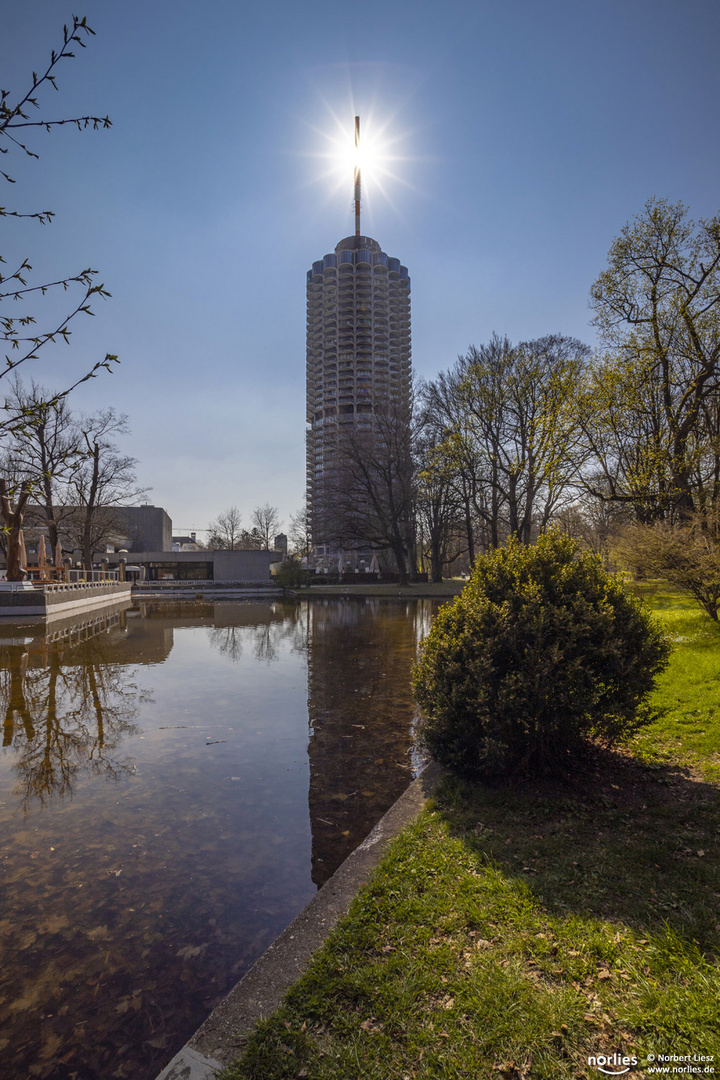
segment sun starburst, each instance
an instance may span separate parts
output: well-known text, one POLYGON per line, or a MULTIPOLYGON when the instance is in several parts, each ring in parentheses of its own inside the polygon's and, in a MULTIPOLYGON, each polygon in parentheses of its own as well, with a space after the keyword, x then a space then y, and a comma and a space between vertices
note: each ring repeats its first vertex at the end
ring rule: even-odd
POLYGON ((317 148, 307 151, 307 155, 324 166, 313 175, 313 182, 328 186, 330 197, 335 198, 345 190, 349 196, 352 191, 357 205, 358 183, 361 177, 362 200, 363 208, 367 209, 378 196, 387 202, 395 212, 400 213, 392 198, 392 189, 397 185, 410 186, 405 178, 399 175, 398 166, 414 159, 405 151, 409 133, 398 131, 393 116, 381 120, 376 109, 370 108, 361 117, 362 127, 359 140, 356 139, 356 119, 360 111, 352 101, 347 114, 341 115, 325 102, 332 121, 328 127, 311 126, 317 148))

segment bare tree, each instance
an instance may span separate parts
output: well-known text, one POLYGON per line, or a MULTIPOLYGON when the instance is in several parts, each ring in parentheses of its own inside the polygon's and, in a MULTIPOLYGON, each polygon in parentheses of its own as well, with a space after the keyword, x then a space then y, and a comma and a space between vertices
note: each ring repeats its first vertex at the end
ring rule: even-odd
POLYGON ((407 583, 414 568, 414 493, 413 448, 415 435, 411 405, 392 403, 385 407, 377 407, 367 427, 349 425, 340 435, 336 488, 332 502, 332 527, 337 541, 361 550, 391 551, 396 563, 401 583, 407 583))
MULTIPOLYGON (((78 294, 70 312, 54 320, 46 329, 39 329, 37 317, 26 310, 19 316, 1 315, 0 320, 0 338, 10 350, 0 371, 0 379, 8 377, 22 365, 37 358, 42 348, 59 341, 70 342, 70 323, 80 314, 92 314, 90 303, 92 299, 109 295, 102 284, 96 283, 97 271, 90 269, 39 284, 28 284, 32 267, 27 257, 11 267, 8 273, 0 276, 0 303, 7 301, 22 304, 29 300, 37 301, 50 292, 73 290, 78 294)), ((74 57, 73 46, 86 47, 83 38, 94 33, 83 18, 73 17, 72 24, 63 28, 63 43, 58 52, 52 51, 50 62, 43 74, 33 73, 28 90, 15 98, 10 91, 0 90, 0 153, 6 155, 12 150, 35 160, 40 156, 25 142, 25 129, 32 128, 47 130, 69 124, 79 128, 110 128, 109 117, 81 116, 57 120, 42 118, 32 119, 31 110, 40 109, 38 94, 49 87, 57 89, 56 70, 61 61, 74 57)), ((100 369, 110 370, 118 357, 108 354, 54 398, 63 397, 78 385, 97 374, 100 369)), ((41 224, 49 224, 54 216, 51 210, 24 212, 0 206, 0 217, 29 218, 41 224)), ((24 418, 6 401, 3 407, 5 415, 0 421, 0 432, 11 430, 24 418)), ((7 172, 0 170, 0 177, 12 185, 13 179, 7 172)))
MULTIPOLYGON (((92 314, 91 301, 109 296, 103 285, 97 282, 97 271, 87 268, 75 273, 36 283, 30 279, 32 268, 29 258, 4 258, 0 253, 0 267, 8 266, 8 273, 0 273, 0 304, 12 302, 14 311, 21 309, 21 314, 9 314, 5 308, 0 315, 0 339, 5 347, 4 363, 0 368, 0 380, 17 374, 20 366, 38 358, 42 350, 61 341, 69 344, 72 322, 81 314, 92 314), (44 296, 67 291, 75 297, 64 315, 37 313, 37 306, 44 296), (27 303, 35 304, 35 313, 27 308, 27 303)), ((33 119, 33 110, 40 110, 39 94, 50 88, 57 90, 56 74, 59 63, 74 56, 73 46, 85 47, 84 37, 94 34, 85 19, 73 16, 71 25, 63 27, 63 40, 60 49, 51 53, 50 61, 43 74, 32 73, 27 90, 16 95, 8 90, 0 90, 0 154, 7 155, 12 151, 33 159, 40 157, 26 142, 26 128, 47 130, 68 124, 78 129, 111 127, 108 117, 85 115, 55 120, 44 116, 33 119)), ((19 573, 19 528, 8 525, 8 517, 20 512, 20 503, 25 503, 30 494, 20 489, 17 507, 12 511, 13 488, 8 486, 6 474, 3 508, 3 524, 8 555, 8 573, 11 581, 16 567, 19 573)), ((96 375, 103 369, 110 371, 118 359, 115 355, 108 353, 83 374, 68 380, 69 385, 42 404, 49 405, 67 396, 74 388, 96 375)), ((1 405, 0 435, 11 433, 26 424, 29 415, 13 406, 11 394, 1 405)), ((40 224, 49 224, 54 216, 52 210, 24 211, 0 205, 0 217, 32 220, 40 224)), ((15 182, 8 172, 0 169, 0 178, 11 185, 15 182)))
MULTIPOLYGON (((478 542, 481 538, 479 524, 485 527, 496 519, 497 515, 492 508, 494 495, 493 490, 485 483, 485 472, 477 449, 468 431, 467 418, 461 387, 469 362, 468 358, 461 356, 452 370, 439 373, 436 379, 425 384, 422 389, 423 411, 426 416, 431 417, 436 433, 435 438, 434 462, 437 469, 447 470, 462 506, 463 523, 467 545, 468 560, 471 565, 474 561, 478 542)), ((489 546, 488 537, 482 537, 485 541, 484 546, 489 546)))
POLYGON ((136 459, 119 453, 115 437, 129 433, 127 417, 110 408, 89 416, 81 416, 77 423, 77 440, 84 447, 85 456, 78 468, 74 471, 69 483, 76 509, 70 525, 74 541, 81 550, 84 569, 91 572, 93 553, 121 534, 126 526, 117 507, 137 502, 148 490, 136 487, 136 459))
POLYGON ((298 558, 307 557, 312 546, 311 525, 310 516, 305 501, 302 505, 290 518, 289 536, 290 546, 290 553, 298 558))
POLYGON ((590 392, 586 410, 586 434, 602 474, 603 484, 595 486, 598 497, 631 504, 641 519, 691 520, 704 501, 720 496, 720 442, 717 424, 720 378, 720 216, 696 223, 688 219, 685 206, 651 198, 642 213, 625 226, 610 248, 608 266, 592 287, 592 301, 606 356, 590 392))
POLYGON ((494 548, 510 534, 529 544, 534 530, 541 529, 574 494, 573 487, 586 454, 577 409, 577 396, 589 357, 589 348, 575 339, 553 334, 515 346, 506 338, 494 334, 489 343, 460 356, 454 368, 429 384, 423 392, 425 408, 439 429, 434 437, 433 470, 436 480, 433 498, 440 497, 437 482, 442 475, 454 487, 461 502, 470 561, 474 558, 476 544, 494 548))
POLYGON ((239 546, 244 549, 261 550, 264 546, 262 537, 256 525, 251 530, 243 529, 241 535, 239 546))
POLYGON ((207 543, 208 548, 222 550, 234 550, 243 546, 242 542, 241 515, 236 505, 232 506, 209 524, 207 543))
POLYGON ((255 508, 252 513, 253 532, 260 537, 260 546, 264 549, 269 550, 276 534, 280 531, 282 523, 277 508, 272 507, 268 503, 255 508))
MULTIPOLYGON (((582 464, 580 427, 574 400, 590 353, 588 347, 575 339, 555 334, 513 347, 506 339, 493 338, 488 346, 470 350, 467 367, 459 388, 466 410, 466 438, 471 438, 484 471, 484 484, 491 490, 490 519, 493 546, 501 540, 500 521, 503 517, 503 532, 529 544, 533 527, 544 528, 569 492, 582 464)), ((489 508, 476 504, 478 513, 487 520, 489 508)))
POLYGON ((432 412, 423 414, 421 432, 417 447, 416 519, 421 557, 430 559, 431 581, 442 582, 444 568, 467 551, 467 535, 465 529, 464 506, 453 463, 443 451, 443 431, 438 427, 432 412))
POLYGON ((34 497, 41 505, 47 527, 51 549, 55 551, 62 528, 63 518, 68 515, 67 483, 82 454, 77 441, 77 431, 66 398, 56 396, 33 381, 28 390, 16 379, 9 401, 17 415, 26 417, 24 423, 15 429, 7 450, 8 463, 16 475, 31 483, 34 497))

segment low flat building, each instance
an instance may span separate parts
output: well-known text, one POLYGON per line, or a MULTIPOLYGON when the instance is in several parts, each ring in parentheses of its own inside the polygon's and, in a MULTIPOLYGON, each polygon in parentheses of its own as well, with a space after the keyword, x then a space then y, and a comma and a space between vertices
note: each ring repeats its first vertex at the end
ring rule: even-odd
POLYGON ((115 552, 101 555, 111 569, 118 565, 121 559, 125 560, 127 566, 140 566, 142 580, 157 581, 168 580, 232 582, 244 583, 251 582, 267 582, 271 580, 270 565, 283 559, 283 552, 253 549, 233 550, 115 552))

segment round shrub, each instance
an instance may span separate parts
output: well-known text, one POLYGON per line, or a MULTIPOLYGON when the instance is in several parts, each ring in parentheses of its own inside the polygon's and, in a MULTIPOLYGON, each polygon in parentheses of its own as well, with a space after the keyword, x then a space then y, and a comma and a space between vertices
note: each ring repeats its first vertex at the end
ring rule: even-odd
POLYGON ((280 564, 274 575, 274 583, 284 588, 297 588, 306 582, 307 575, 297 558, 289 557, 280 564))
POLYGON ((582 551, 573 539, 556 531, 548 531, 531 547, 513 541, 478 558, 469 582, 459 598, 439 611, 413 671, 414 693, 422 711, 420 738, 435 760, 464 776, 496 775, 518 770, 539 773, 563 773, 597 741, 609 746, 623 741, 651 720, 645 701, 656 674, 665 667, 670 650, 667 641, 639 600, 626 592, 620 579, 605 572, 598 558, 582 551))

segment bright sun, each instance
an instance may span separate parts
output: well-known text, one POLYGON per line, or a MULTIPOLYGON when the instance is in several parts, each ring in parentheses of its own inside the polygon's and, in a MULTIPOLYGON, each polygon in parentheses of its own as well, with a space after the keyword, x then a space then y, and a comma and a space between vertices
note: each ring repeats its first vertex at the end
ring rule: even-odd
POLYGON ((386 148, 378 137, 371 124, 362 124, 357 147, 355 141, 355 126, 347 123, 342 128, 329 137, 326 151, 323 155, 326 159, 333 173, 337 175, 338 183, 352 184, 355 170, 361 168, 363 184, 375 185, 385 172, 384 163, 386 148))
POLYGON ((398 143, 403 140, 398 135, 390 136, 389 123, 383 124, 370 112, 366 117, 361 115, 358 146, 355 139, 355 117, 346 115, 342 118, 330 109, 334 127, 330 132, 315 128, 316 134, 321 139, 321 148, 310 155, 324 162, 325 168, 313 179, 322 183, 330 182, 333 196, 347 192, 348 200, 353 197, 353 186, 357 178, 356 170, 360 168, 363 206, 367 204, 376 195, 380 195, 392 206, 389 188, 396 182, 407 183, 394 173, 393 166, 396 162, 409 160, 405 154, 398 153, 398 143))

